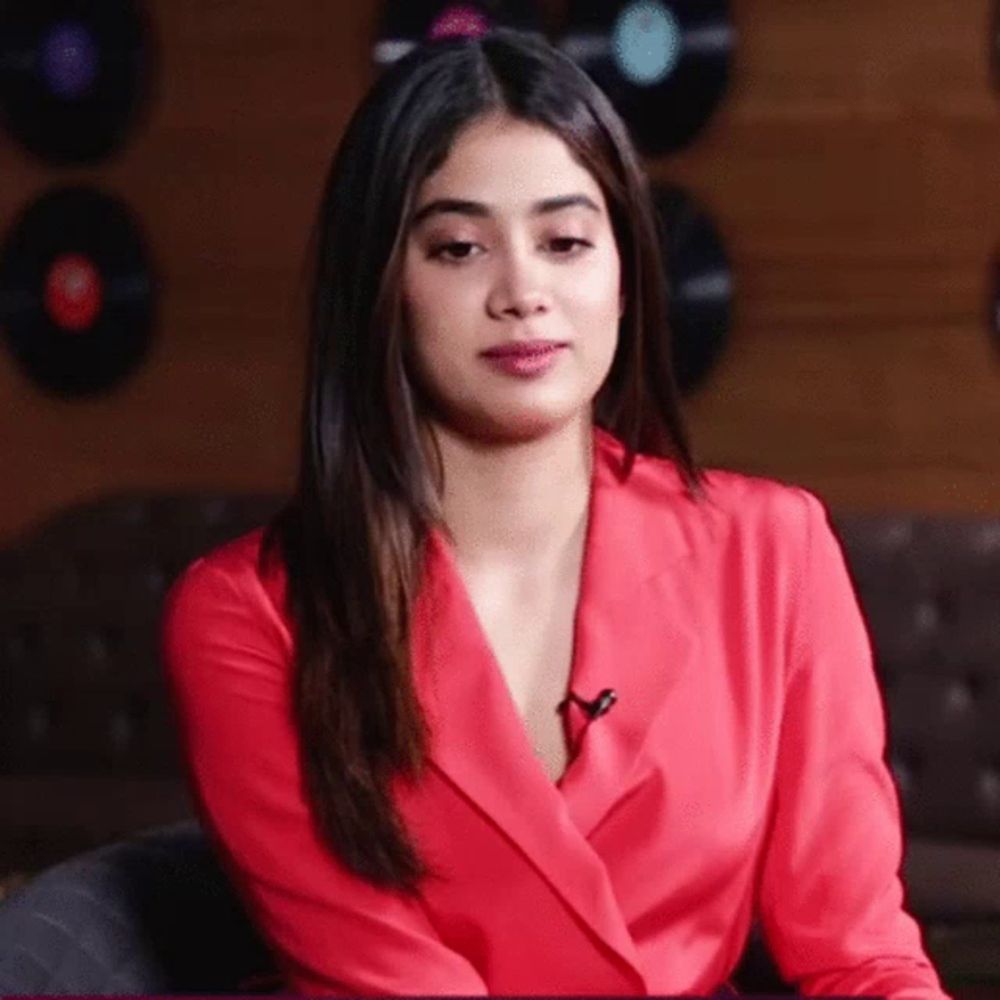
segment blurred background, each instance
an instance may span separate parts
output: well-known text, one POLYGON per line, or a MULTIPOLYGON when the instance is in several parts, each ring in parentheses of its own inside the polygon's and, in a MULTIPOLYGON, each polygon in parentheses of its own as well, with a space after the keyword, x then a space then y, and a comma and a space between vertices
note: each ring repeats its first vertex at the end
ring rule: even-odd
POLYGON ((699 462, 792 481, 818 493, 832 509, 872 632, 907 834, 908 892, 949 987, 965 996, 1000 996, 1000 347, 996 331, 1000 232, 1000 96, 996 78, 997 13, 987 0, 747 0, 661 3, 401 4, 307 0, 150 0, 145 4, 0 2, 0 470, 0 878, 10 896, 48 867, 189 814, 157 672, 154 628, 162 594, 177 570, 209 546, 260 523, 292 483, 305 341, 305 250, 326 169, 347 119, 383 65, 423 34, 491 21, 536 25, 605 84, 635 134, 662 211, 665 260, 676 295, 673 335, 688 417, 699 462))

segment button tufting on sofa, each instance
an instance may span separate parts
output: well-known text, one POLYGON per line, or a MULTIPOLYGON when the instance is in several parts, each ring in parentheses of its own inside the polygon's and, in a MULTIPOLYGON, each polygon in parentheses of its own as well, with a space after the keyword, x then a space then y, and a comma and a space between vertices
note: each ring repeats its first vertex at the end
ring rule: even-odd
MULTIPOLYGON (((90 871, 115 886, 114 863, 147 865, 145 886, 165 886, 153 860, 203 873, 225 912, 236 913, 197 829, 180 771, 156 647, 160 608, 165 590, 183 567, 212 546, 263 523, 281 503, 275 496, 128 494, 99 499, 71 508, 0 553, 0 848, 1 878, 13 887, 30 878, 0 906, 0 921, 16 925, 9 904, 47 906, 60 876, 73 881, 90 871)), ((921 920, 929 950, 956 996, 962 983, 1000 982, 1000 606, 1000 518, 892 513, 841 513, 833 518, 870 632, 887 713, 889 762, 897 782, 906 836, 903 873, 909 909, 921 920)), ((186 982, 203 991, 270 983, 255 942, 246 967, 234 962, 248 980, 210 981, 196 970, 172 977, 163 964, 122 973, 117 984, 137 993, 186 982)), ((766 993, 781 987, 755 928, 737 977, 743 987, 766 993)), ((57 981, 34 975, 31 992, 47 992, 57 981)), ((246 926, 231 926, 235 942, 254 940, 246 926)), ((98 978, 74 980, 72 993, 100 984, 98 978)))

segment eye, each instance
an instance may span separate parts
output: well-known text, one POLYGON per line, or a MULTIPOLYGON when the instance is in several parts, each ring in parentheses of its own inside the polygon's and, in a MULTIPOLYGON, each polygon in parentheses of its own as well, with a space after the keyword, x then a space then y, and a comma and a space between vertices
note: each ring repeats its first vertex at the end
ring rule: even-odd
POLYGON ((442 258, 451 261, 468 259, 469 254, 463 254, 456 257, 447 253, 455 248, 468 248, 476 245, 469 242, 457 241, 451 241, 444 243, 438 244, 431 248, 429 256, 433 259, 442 258))
MULTIPOLYGON (((429 256, 433 259, 441 258, 451 263, 457 263, 470 259, 471 253, 461 253, 456 256, 452 251, 457 248, 471 248, 479 245, 466 241, 451 241, 438 244, 431 248, 429 256)), ((556 256, 567 257, 576 256, 575 247, 586 248, 593 247, 589 241, 573 237, 556 237, 549 241, 549 245, 569 245, 570 251, 557 252, 556 256)))
MULTIPOLYGON (((593 246, 590 242, 579 238, 571 237, 558 237, 551 242, 562 244, 569 244, 572 246, 589 247, 593 246)), ((559 254, 562 256, 567 256, 567 254, 559 254)))

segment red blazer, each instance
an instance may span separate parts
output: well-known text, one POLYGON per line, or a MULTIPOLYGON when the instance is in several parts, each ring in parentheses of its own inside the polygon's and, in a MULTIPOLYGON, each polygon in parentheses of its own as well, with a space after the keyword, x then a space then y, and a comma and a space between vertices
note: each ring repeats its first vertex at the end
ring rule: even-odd
POLYGON ((711 503, 700 506, 685 497, 675 463, 641 455, 626 483, 615 475, 623 448, 609 432, 596 429, 589 529, 577 615, 570 689, 586 700, 610 686, 619 697, 609 712, 591 720, 572 707, 575 754, 561 780, 551 783, 537 758, 442 534, 432 531, 411 637, 415 682, 433 728, 432 763, 419 785, 394 784, 395 799, 423 855, 446 876, 426 883, 418 901, 373 887, 348 871, 320 844, 303 794, 290 706, 292 631, 283 603, 283 569, 257 570, 260 528, 215 549, 188 566, 169 592, 162 625, 164 659, 197 810, 293 991, 308 994, 708 994, 730 978, 756 915, 782 974, 805 994, 878 995, 926 1000, 946 997, 922 947, 920 928, 906 910, 900 877, 901 823, 896 788, 884 760, 884 713, 864 621, 825 507, 812 492, 775 480, 710 468, 711 503))

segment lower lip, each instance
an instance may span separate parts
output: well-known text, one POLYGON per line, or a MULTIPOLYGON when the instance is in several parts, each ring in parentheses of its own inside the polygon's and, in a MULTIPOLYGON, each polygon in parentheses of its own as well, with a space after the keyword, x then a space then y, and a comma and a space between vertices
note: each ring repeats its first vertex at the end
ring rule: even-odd
POLYGON ((484 355, 485 360, 498 369, 506 373, 524 377, 542 374, 553 366, 565 345, 560 345, 543 351, 521 354, 495 355, 484 355))

